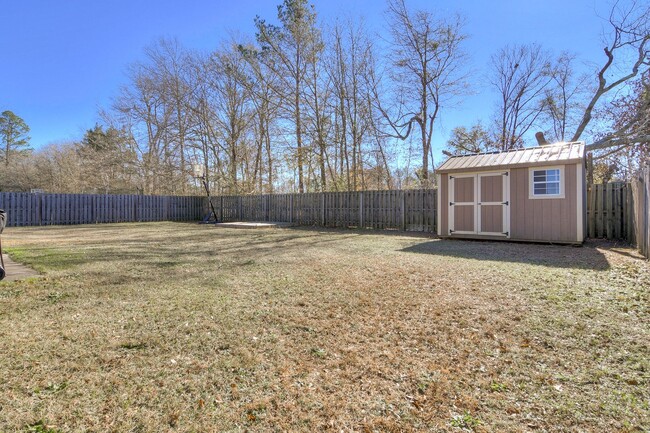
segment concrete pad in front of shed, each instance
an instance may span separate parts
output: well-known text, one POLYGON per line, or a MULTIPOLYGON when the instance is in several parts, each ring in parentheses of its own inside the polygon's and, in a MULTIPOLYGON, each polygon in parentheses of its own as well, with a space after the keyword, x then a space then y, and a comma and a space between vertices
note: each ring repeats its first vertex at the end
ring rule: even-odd
POLYGON ((275 228, 288 227, 292 224, 283 222, 227 222, 225 223, 219 223, 215 224, 216 227, 235 228, 249 229, 270 228, 275 228))
POLYGON ((28 267, 21 264, 17 263, 10 259, 7 255, 3 254, 3 260, 5 265, 5 269, 6 275, 2 282, 7 281, 13 281, 22 280, 27 278, 39 276, 40 274, 36 271, 28 267))

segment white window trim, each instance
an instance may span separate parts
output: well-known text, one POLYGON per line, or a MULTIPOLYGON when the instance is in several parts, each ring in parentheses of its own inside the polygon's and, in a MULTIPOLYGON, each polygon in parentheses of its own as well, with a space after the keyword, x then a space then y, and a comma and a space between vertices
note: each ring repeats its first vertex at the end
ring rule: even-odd
POLYGON ((529 167, 529 199, 565 199, 565 166, 539 166, 537 167, 529 167), (559 170, 560 176, 560 190, 559 194, 550 194, 536 195, 534 192, 534 171, 539 171, 541 170, 559 170))

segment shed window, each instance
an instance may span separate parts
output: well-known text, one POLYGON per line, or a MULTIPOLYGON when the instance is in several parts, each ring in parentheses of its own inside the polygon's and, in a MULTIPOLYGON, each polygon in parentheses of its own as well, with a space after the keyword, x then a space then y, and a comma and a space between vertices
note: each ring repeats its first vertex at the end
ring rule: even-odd
POLYGON ((564 198, 564 188, 563 169, 558 167, 544 169, 532 168, 530 170, 530 186, 531 184, 530 198, 564 198))

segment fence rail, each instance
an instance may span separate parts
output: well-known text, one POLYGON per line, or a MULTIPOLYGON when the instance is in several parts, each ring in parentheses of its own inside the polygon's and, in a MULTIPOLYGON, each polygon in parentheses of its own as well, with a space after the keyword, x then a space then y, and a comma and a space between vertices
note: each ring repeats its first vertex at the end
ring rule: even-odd
POLYGON ((237 221, 267 221, 291 223, 297 225, 313 225, 327 227, 349 227, 429 232, 436 232, 436 213, 437 191, 432 189, 420 189, 418 190, 405 190, 284 194, 212 197, 212 202, 219 220, 226 222, 237 221))
POLYGON ((12 193, 0 193, 0 208, 7 210, 8 227, 18 226, 58 225, 77 224, 152 221, 186 221, 199 220, 203 215, 205 207, 205 198, 193 196, 165 196, 54 194, 12 193))

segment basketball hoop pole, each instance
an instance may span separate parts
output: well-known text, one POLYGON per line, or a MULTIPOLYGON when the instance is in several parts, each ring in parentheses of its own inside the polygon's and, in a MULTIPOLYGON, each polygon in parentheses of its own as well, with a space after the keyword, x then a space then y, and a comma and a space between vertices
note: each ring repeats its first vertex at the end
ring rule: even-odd
MULTIPOLYGON (((216 223, 218 222, 218 218, 211 199, 211 196, 208 183, 206 179, 205 175, 204 175, 200 177, 202 183, 205 189, 209 204, 211 213, 214 217, 216 223)), ((206 220, 210 221, 209 220, 209 215, 206 220)))
POLYGON ((207 173, 208 173, 207 167, 202 164, 198 163, 194 163, 192 166, 192 173, 193 177, 201 182, 205 190, 206 195, 208 199, 210 211, 211 213, 204 217, 203 223, 209 223, 211 216, 214 216, 215 223, 219 222, 214 206, 212 202, 208 179, 207 173))

